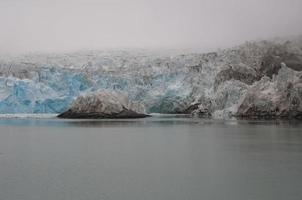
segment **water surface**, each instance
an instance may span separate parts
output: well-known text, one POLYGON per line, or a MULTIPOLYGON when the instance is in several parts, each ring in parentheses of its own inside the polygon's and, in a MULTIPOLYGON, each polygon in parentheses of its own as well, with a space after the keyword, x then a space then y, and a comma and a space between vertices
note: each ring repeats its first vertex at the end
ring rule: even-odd
POLYGON ((0 200, 201 200, 302 200, 302 125, 298 122, 262 121, 219 121, 166 116, 162 117, 134 120, 61 120, 53 118, 34 119, 30 118, 0 118, 0 200))

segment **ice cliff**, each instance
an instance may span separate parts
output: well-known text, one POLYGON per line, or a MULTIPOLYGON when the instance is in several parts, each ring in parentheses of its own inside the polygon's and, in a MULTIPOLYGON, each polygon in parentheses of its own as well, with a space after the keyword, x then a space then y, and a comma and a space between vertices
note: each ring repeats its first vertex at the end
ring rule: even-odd
MULTIPOLYGON (((283 72, 289 70, 298 78, 302 69, 302 41, 301 36, 290 40, 283 39, 268 41, 247 42, 242 45, 232 48, 209 53, 188 53, 182 54, 145 51, 86 51, 69 54, 47 55, 27 55, 15 57, 0 57, 0 113, 60 113, 68 110, 78 96, 101 90, 117 91, 127 94, 130 100, 140 102, 145 106, 148 113, 192 113, 199 116, 228 117, 234 115, 240 116, 253 100, 246 100, 254 91, 269 84, 277 85, 281 82, 275 80, 282 76, 284 80, 290 80, 293 76, 283 72)), ((281 93, 273 93, 267 99, 275 98, 272 95, 281 95, 281 93)), ((294 91, 295 95, 301 99, 299 91, 294 91)), ((294 88, 299 81, 292 84, 294 88)))

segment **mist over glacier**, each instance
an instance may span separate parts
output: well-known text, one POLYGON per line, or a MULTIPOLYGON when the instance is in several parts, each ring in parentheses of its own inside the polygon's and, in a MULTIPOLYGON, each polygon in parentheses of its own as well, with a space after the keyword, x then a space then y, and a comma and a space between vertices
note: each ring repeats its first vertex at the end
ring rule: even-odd
POLYGON ((272 37, 302 34, 302 15, 301 10, 302 4, 301 0, 206 0, 94 0, 0 0, 0 54, 26 54, 30 52, 58 53, 74 51, 83 49, 130 48, 154 48, 167 49, 195 48, 205 50, 230 47, 247 41, 272 37))

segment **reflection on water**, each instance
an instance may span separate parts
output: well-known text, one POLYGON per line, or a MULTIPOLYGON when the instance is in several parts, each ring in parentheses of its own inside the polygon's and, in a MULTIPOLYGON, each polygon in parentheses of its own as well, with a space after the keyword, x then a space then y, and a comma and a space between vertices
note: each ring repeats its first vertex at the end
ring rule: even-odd
POLYGON ((161 199, 165 200, 204 199, 213 199, 240 200, 244 199, 271 200, 287 199, 294 200, 302 200, 302 129, 300 121, 258 121, 215 120, 168 116, 163 117, 158 116, 150 118, 133 120, 65 120, 53 118, 33 119, 26 118, 18 119, 0 118, 0 200, 62 200, 66 199, 109 200, 148 200, 161 199))
POLYGON ((157 124, 161 125, 182 124, 195 124, 200 122, 192 120, 189 118, 157 118, 135 119, 122 119, 114 120, 110 119, 108 120, 104 119, 96 120, 90 119, 84 120, 70 119, 72 120, 66 119, 60 119, 56 118, 46 119, 35 119, 35 120, 27 118, 21 119, 2 118, 0 121, 0 125, 11 126, 47 126, 70 127, 99 127, 108 126, 106 127, 115 126, 143 126, 147 124, 152 126, 157 124))
POLYGON ((47 119, 47 115, 41 118, 30 118, 34 115, 30 115, 31 117, 23 117, 19 118, 7 117, 0 116, 0 125, 9 126, 46 126, 69 127, 75 126, 80 127, 99 127, 108 126, 106 127, 115 126, 143 126, 148 125, 152 126, 161 125, 179 125, 183 124, 208 125, 212 125, 216 126, 223 125, 266 125, 270 126, 275 125, 279 126, 296 127, 302 127, 302 122, 298 120, 238 120, 218 120, 194 118, 190 117, 190 115, 184 115, 162 114, 157 114, 150 118, 136 119, 60 119, 50 114, 47 119))

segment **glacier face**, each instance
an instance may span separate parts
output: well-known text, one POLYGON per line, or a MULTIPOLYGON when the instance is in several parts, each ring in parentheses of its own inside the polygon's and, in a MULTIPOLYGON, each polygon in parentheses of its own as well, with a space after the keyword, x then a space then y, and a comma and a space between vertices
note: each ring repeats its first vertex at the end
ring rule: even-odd
POLYGON ((302 58, 302 42, 292 41, 263 41, 259 42, 249 42, 237 47, 210 53, 165 54, 148 51, 95 51, 79 52, 71 54, 53 55, 32 55, 0 58, 0 113, 60 113, 66 111, 77 97, 84 94, 104 89, 123 92, 128 95, 129 99, 144 104, 148 113, 183 113, 195 104, 200 108, 205 108, 215 116, 224 117, 229 116, 237 112, 238 107, 246 95, 248 90, 265 76, 271 79, 278 73, 281 63, 285 63, 287 67, 297 70, 302 70, 301 64, 302 58))
POLYGON ((1 87, 0 106, 0 112, 3 113, 58 113, 64 111, 73 101, 74 97, 78 96, 82 92, 88 90, 92 85, 82 74, 78 73, 73 74, 68 71, 59 69, 40 68, 36 73, 37 74, 30 79, 22 79, 12 76, 0 78, 1 87))
POLYGON ((88 75, 87 73, 79 71, 73 71, 66 69, 52 69, 44 68, 37 71, 37 77, 30 79, 22 79, 12 76, 0 78, 0 113, 59 113, 68 109, 76 97, 81 94, 102 89, 121 91, 127 93, 130 99, 142 102, 148 106, 152 112, 161 112, 162 108, 164 113, 174 109, 172 104, 167 109, 166 107, 170 102, 179 101, 183 101, 189 94, 191 88, 183 86, 184 74, 166 74, 156 75, 150 79, 139 75, 125 74, 100 74, 88 75))
MULTIPOLYGON (((185 66, 187 61, 177 57, 165 57, 150 55, 141 55, 135 54, 130 56, 128 52, 114 52, 111 55, 95 53, 92 61, 86 57, 76 56, 77 60, 72 60, 71 57, 69 61, 63 60, 68 65, 63 67, 60 55, 56 64, 53 57, 51 63, 47 63, 47 59, 40 61, 41 58, 31 57, 24 57, 7 61, 2 60, 1 64, 0 113, 59 113, 68 109, 76 97, 81 94, 102 89, 122 91, 127 94, 131 100, 139 101, 146 105, 149 112, 171 112, 189 96, 192 91, 188 67, 185 66), (85 59, 87 63, 76 66, 79 63, 85 63, 80 59, 85 59)), ((199 56, 191 56, 188 60, 193 63, 197 61, 199 56)))

